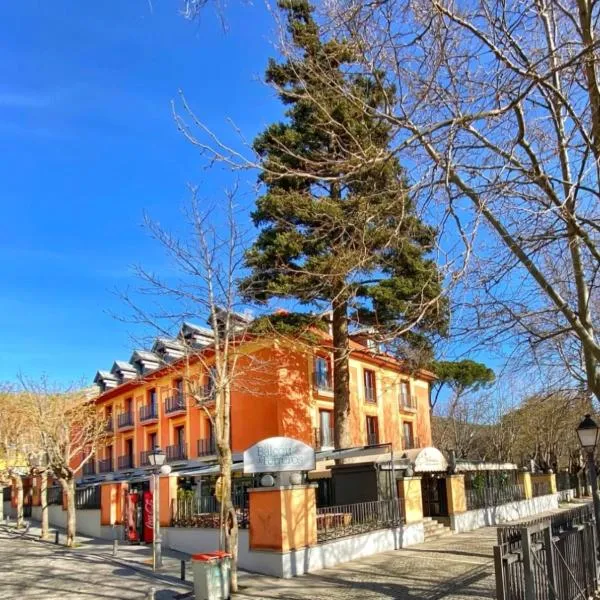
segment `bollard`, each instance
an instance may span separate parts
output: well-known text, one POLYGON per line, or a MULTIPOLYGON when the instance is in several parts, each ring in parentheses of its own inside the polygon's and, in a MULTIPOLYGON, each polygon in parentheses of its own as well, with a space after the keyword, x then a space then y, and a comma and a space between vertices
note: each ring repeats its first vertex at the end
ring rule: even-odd
POLYGON ((186 575, 186 569, 185 560, 181 560, 180 575, 180 579, 183 581, 185 581, 186 575))
POLYGON ((53 543, 58 544, 59 544, 59 531, 57 531, 59 530, 55 531, 55 542, 53 543))
POLYGON ((148 592, 147 597, 146 595, 146 600, 155 600, 155 591, 156 591, 154 587, 151 587, 148 592))
POLYGON ((116 539, 114 540, 113 541, 113 548, 112 553, 113 557, 117 557, 118 555, 118 540, 116 539))

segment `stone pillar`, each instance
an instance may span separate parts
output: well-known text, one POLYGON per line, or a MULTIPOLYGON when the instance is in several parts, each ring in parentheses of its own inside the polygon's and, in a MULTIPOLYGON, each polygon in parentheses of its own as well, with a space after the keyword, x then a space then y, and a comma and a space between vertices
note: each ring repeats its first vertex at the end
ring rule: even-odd
POLYGON ((405 522, 406 524, 423 521, 422 490, 420 477, 405 477, 398 480, 398 493, 399 501, 401 505, 405 522))
POLYGON ((173 502, 177 500, 177 476, 170 475, 168 476, 159 476, 159 503, 160 501, 159 511, 160 525, 163 527, 169 527, 171 524, 173 502))
POLYGON ((446 488, 448 512, 449 516, 451 516, 466 512, 467 509, 464 474, 457 474, 455 475, 448 475, 446 478, 446 488))
POLYGON ((285 486, 266 488, 255 488, 249 490, 249 545, 251 550, 269 550, 281 552, 285 552, 315 545, 317 541, 317 527, 315 485, 285 486))
POLYGON ((101 525, 106 526, 110 526, 123 523, 124 515, 124 495, 128 488, 128 482, 103 482, 101 485, 101 525))
POLYGON ((32 506, 41 506, 41 477, 37 476, 33 478, 32 487, 32 496, 31 498, 32 506))
POLYGON ((531 473, 527 471, 519 471, 517 475, 517 479, 519 484, 523 485, 525 499, 531 499, 533 496, 533 489, 532 482, 531 473))

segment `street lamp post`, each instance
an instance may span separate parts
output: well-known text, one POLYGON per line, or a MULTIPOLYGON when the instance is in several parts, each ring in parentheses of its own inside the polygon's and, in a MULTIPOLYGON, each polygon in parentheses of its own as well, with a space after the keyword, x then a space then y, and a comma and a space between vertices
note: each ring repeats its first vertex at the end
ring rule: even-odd
POLYGON ((153 571, 162 567, 162 553, 160 532, 159 489, 159 473, 165 461, 166 457, 165 453, 160 448, 156 447, 149 453, 148 459, 153 469, 152 475, 153 487, 152 509, 153 531, 153 571))
POLYGON ((592 488, 593 503, 596 525, 598 551, 600 556, 600 499, 598 496, 597 479, 597 475, 594 454, 598 440, 600 429, 588 413, 576 429, 582 449, 587 453, 589 475, 592 488))

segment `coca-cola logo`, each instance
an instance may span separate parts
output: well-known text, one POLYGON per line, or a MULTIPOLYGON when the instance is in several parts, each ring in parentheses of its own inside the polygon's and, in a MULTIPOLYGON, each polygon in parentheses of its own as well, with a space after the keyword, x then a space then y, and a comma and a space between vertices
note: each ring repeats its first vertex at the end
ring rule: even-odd
POLYGON ((153 527, 153 498, 149 493, 144 500, 144 504, 145 526, 151 530, 153 527))

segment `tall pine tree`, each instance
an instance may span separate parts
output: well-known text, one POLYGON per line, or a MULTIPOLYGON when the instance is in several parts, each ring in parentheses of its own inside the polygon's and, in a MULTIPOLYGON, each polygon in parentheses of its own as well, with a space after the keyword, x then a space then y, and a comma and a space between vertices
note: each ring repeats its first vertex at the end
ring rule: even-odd
POLYGON ((293 298, 307 305, 330 307, 333 343, 334 409, 334 441, 337 448, 349 446, 349 331, 356 326, 369 326, 384 338, 414 322, 410 335, 414 341, 445 326, 445 303, 439 299, 442 280, 434 262, 425 257, 435 242, 435 232, 419 220, 407 192, 403 169, 394 157, 387 157, 391 131, 382 117, 367 116, 350 101, 354 95, 373 107, 374 116, 393 96, 396 90, 375 79, 353 73, 351 47, 343 41, 325 39, 306 0, 281 0, 278 5, 286 14, 289 37, 293 51, 283 64, 271 59, 266 74, 267 81, 277 86, 281 101, 288 107, 285 121, 270 125, 253 143, 264 167, 259 179, 266 192, 258 199, 252 219, 261 232, 245 258, 251 273, 241 284, 248 297, 265 302, 274 297, 293 298), (339 94, 341 88, 350 92, 339 94))

